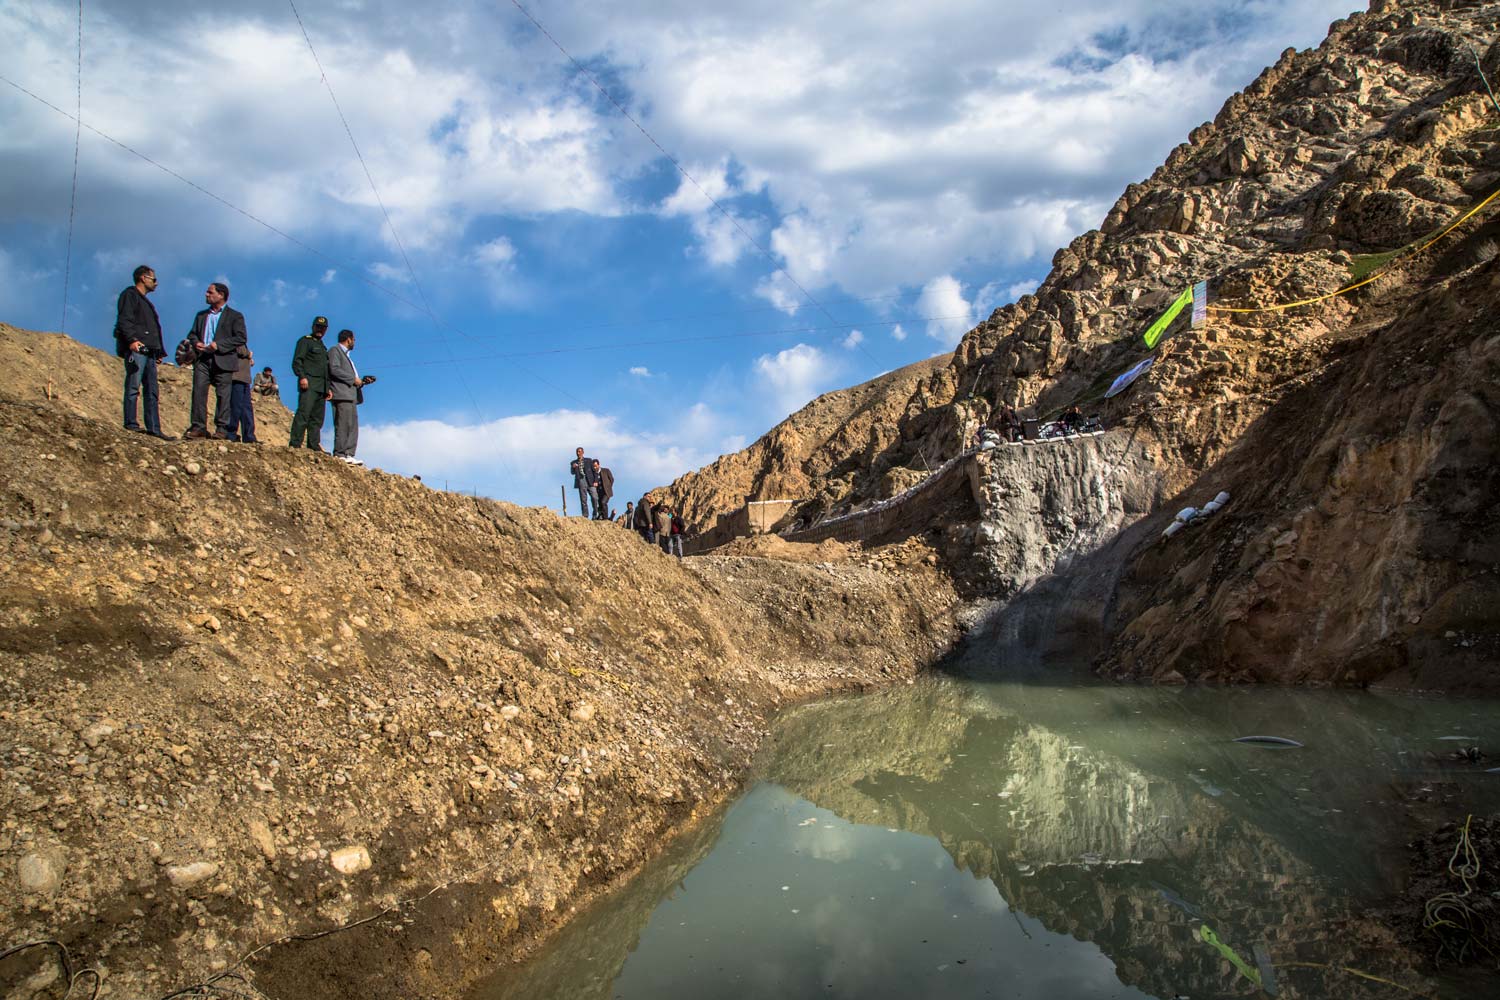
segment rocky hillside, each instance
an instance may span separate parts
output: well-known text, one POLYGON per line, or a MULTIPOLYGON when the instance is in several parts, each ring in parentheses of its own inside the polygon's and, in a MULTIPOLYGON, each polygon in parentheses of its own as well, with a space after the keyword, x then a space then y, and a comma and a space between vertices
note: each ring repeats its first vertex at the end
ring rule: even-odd
MULTIPOLYGON (((809 695, 899 681, 936 659, 953 639, 954 592, 918 543, 892 547, 873 565, 821 546, 818 562, 729 556, 677 561, 615 526, 446 493, 299 449, 153 440, 81 414, 87 398, 35 396, 28 353, 63 349, 57 338, 13 332, 22 361, 0 406, 0 738, 0 946, 54 938, 107 977, 108 996, 155 997, 229 970, 247 974, 265 997, 448 997, 654 852, 659 842, 732 792, 775 706, 809 695), (386 917, 345 933, 244 956, 266 942, 333 929, 385 911, 386 917)), ((60 997, 56 955, 40 949, 0 961, 0 996, 60 997)), ((108 388, 111 360, 79 348, 73 386, 108 388)))
POLYGON ((854 387, 824 394, 781 422, 746 449, 722 457, 704 469, 684 475, 663 490, 679 504, 694 534, 710 526, 718 514, 739 508, 747 499, 800 499, 804 511, 829 509, 847 495, 892 495, 919 479, 921 474, 904 471, 890 477, 883 457, 897 441, 897 424, 907 400, 915 388, 951 363, 951 355, 943 354, 888 373, 854 387))
MULTIPOLYGON (((1374 0, 1369 11, 1334 23, 1318 49, 1289 51, 1187 138, 1149 179, 1128 187, 1101 225, 1059 251, 1039 291, 997 311, 965 336, 950 362, 921 379, 901 403, 901 418, 882 446, 823 457, 822 464, 861 470, 826 485, 820 508, 873 501, 887 481, 908 478, 957 451, 965 420, 986 417, 1003 401, 1045 418, 1078 401, 1150 457, 1168 511, 1228 489, 1236 499, 1214 528, 1155 551, 1145 541, 1122 547, 1128 576, 1107 609, 1110 671, 1124 677, 1241 676, 1300 682, 1396 682, 1452 686, 1470 667, 1439 671, 1432 664, 1454 653, 1458 664, 1497 663, 1495 553, 1480 540, 1495 535, 1493 468, 1497 466, 1494 299, 1500 211, 1489 208, 1421 254, 1397 255, 1456 219, 1500 186, 1500 115, 1487 95, 1469 46, 1492 81, 1500 77, 1494 4, 1460 0, 1374 0), (1216 307, 1250 308, 1286 303, 1333 291, 1389 261, 1381 278, 1355 292, 1293 309, 1244 313, 1216 312, 1196 331, 1180 319, 1155 353, 1155 366, 1127 392, 1107 402, 1102 393, 1114 376, 1148 355, 1139 335, 1184 286, 1206 279, 1216 307)), ((720 460, 727 467, 770 462, 765 449, 720 460)))

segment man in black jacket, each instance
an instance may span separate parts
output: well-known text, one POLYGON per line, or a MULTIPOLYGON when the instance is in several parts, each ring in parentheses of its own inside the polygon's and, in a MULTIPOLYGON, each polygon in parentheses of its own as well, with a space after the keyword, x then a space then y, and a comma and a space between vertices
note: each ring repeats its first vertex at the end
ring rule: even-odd
POLYGON ((207 308, 197 313, 188 336, 194 350, 190 429, 183 435, 185 439, 218 437, 229 440, 233 376, 239 365, 238 351, 247 344, 246 326, 242 314, 226 305, 230 291, 226 284, 215 282, 209 285, 205 293, 207 308), (207 426, 207 399, 210 385, 215 389, 215 431, 210 433, 207 426))
POLYGON ((157 368, 165 353, 158 313, 147 297, 158 286, 153 267, 142 265, 133 271, 133 285, 125 289, 118 298, 115 334, 118 356, 124 360, 124 386, 123 405, 124 427, 128 430, 166 438, 160 429, 158 402, 159 398, 157 368), (140 399, 144 426, 137 422, 137 403, 140 399))
POLYGON ((585 517, 597 518, 599 506, 598 488, 599 482, 594 460, 585 456, 583 447, 577 447, 575 459, 570 463, 570 471, 573 476, 574 485, 579 494, 580 514, 585 517))

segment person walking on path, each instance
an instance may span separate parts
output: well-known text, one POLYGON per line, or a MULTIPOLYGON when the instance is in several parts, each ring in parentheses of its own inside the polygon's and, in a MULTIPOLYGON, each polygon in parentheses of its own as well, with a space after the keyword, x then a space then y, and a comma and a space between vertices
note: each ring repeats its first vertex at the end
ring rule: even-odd
POLYGON ((193 350, 193 374, 190 419, 190 427, 183 437, 187 439, 204 439, 214 437, 230 439, 230 422, 233 376, 239 365, 238 351, 247 345, 247 332, 243 314, 227 306, 231 290, 223 282, 212 282, 205 291, 206 308, 196 314, 188 338, 193 350), (207 401, 210 385, 215 393, 214 432, 208 430, 207 401))
POLYGON ((231 404, 230 432, 233 439, 246 443, 258 443, 255 433, 251 386, 253 367, 253 353, 245 347, 239 359, 239 366, 233 377, 231 404))
POLYGON ((375 380, 373 376, 360 376, 350 356, 355 346, 355 333, 351 329, 340 330, 335 346, 328 351, 327 366, 331 400, 333 404, 335 433, 334 456, 352 465, 363 465, 362 461, 355 457, 358 439, 358 406, 363 400, 363 387, 375 380))
POLYGON ((328 327, 327 317, 317 316, 313 321, 310 332, 298 340, 292 364, 293 373, 297 377, 299 390, 297 408, 292 423, 289 447, 304 447, 321 452, 321 433, 326 413, 325 403, 330 397, 328 386, 328 351, 322 341, 328 327))
POLYGON ((158 287, 154 268, 143 264, 133 271, 133 285, 123 290, 118 298, 115 331, 117 354, 124 362, 123 416, 125 429, 161 438, 168 437, 161 431, 159 416, 159 388, 157 367, 166 355, 158 313, 147 297, 158 287), (139 399, 144 428, 137 420, 137 403, 139 399))
POLYGON ((580 516, 596 518, 599 506, 598 493, 597 463, 584 455, 584 447, 576 447, 575 458, 570 464, 570 470, 574 479, 574 486, 578 490, 580 506, 580 516))
POLYGON ((595 515, 597 519, 606 520, 610 519, 609 506, 613 495, 614 479, 612 472, 607 468, 601 467, 599 460, 592 460, 592 467, 595 475, 598 504, 595 515))

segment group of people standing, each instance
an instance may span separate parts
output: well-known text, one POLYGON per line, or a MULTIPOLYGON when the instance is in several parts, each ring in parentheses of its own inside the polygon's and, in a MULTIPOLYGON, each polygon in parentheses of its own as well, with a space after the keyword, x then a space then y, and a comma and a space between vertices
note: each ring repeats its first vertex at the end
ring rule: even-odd
MULTIPOLYGON (((175 363, 192 369, 190 424, 182 439, 208 439, 260 443, 255 432, 253 394, 279 397, 279 389, 270 366, 252 380, 253 362, 244 314, 227 305, 231 291, 226 283, 212 282, 205 291, 205 308, 196 313, 186 338, 176 346, 175 363), (209 425, 208 398, 210 387, 216 394, 212 430, 209 425)), ((354 456, 358 434, 357 405, 363 401, 363 387, 375 381, 374 376, 360 376, 348 353, 354 349, 355 332, 342 329, 332 350, 322 346, 329 320, 316 316, 310 333, 298 341, 292 367, 300 389, 289 445, 320 451, 326 401, 334 403, 335 456, 353 465, 364 464, 354 456)), ((167 440, 175 439, 160 429, 158 366, 168 357, 159 317, 149 298, 159 284, 154 268, 141 264, 132 274, 133 284, 118 297, 115 336, 118 354, 124 361, 123 417, 125 429, 167 440)))
POLYGON ((648 492, 635 506, 628 503, 625 512, 617 521, 624 527, 637 531, 646 542, 659 545, 665 553, 683 558, 683 544, 687 535, 685 520, 665 499, 653 502, 648 492))
POLYGON ((609 504, 614 492, 614 477, 612 471, 597 460, 586 456, 584 447, 577 447, 569 468, 579 497, 580 515, 599 520, 611 520, 627 529, 637 531, 646 542, 660 545, 664 552, 682 557, 686 526, 682 518, 665 500, 653 502, 649 493, 643 496, 638 504, 627 501, 624 513, 616 516, 609 504))

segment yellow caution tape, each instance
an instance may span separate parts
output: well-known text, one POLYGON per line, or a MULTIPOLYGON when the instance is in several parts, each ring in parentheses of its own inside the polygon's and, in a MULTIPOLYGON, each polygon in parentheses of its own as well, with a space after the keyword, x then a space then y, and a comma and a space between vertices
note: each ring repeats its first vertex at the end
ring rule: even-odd
POLYGON ((1411 994, 1422 997, 1431 997, 1431 995, 1403 985, 1382 977, 1346 966, 1307 962, 1280 962, 1275 965, 1281 968, 1309 968, 1343 972, 1361 978, 1390 986, 1411 994))
POLYGON ((1487 206, 1500 195, 1500 189, 1497 190, 1475 206, 1435 236, 1409 253, 1400 254, 1371 275, 1360 281, 1323 295, 1282 304, 1254 307, 1231 307, 1208 305, 1207 310, 1214 312, 1243 314, 1278 311, 1316 303, 1347 294, 1383 277, 1392 262, 1422 253, 1487 206))

